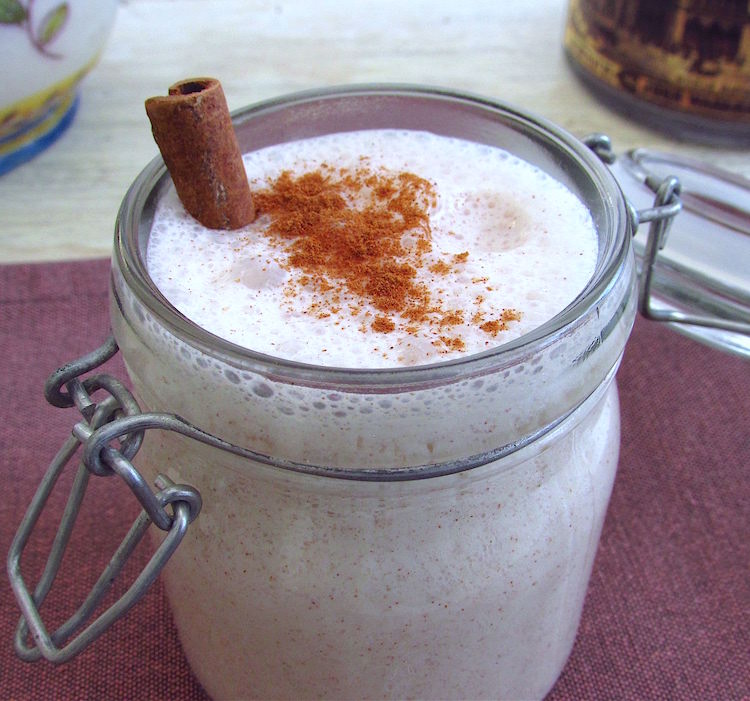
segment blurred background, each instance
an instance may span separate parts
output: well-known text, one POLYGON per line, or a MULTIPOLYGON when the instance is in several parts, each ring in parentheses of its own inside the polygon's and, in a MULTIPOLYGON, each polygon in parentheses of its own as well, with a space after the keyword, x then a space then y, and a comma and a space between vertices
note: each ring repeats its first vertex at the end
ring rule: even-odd
MULTIPOLYGON (((221 80, 231 110, 294 91, 344 83, 383 82, 421 83, 466 90, 506 101, 550 119, 578 136, 601 131, 610 135, 618 152, 638 146, 649 146, 699 157, 738 173, 750 175, 750 151, 745 147, 716 147, 675 139, 675 131, 647 128, 637 107, 613 109, 579 79, 563 48, 569 0, 452 0, 211 0, 119 0, 111 30, 97 64, 80 84, 78 110, 70 126, 50 148, 0 177, 0 262, 12 262, 101 257, 109 255, 115 217, 126 188, 157 151, 143 107, 145 98, 166 92, 168 85, 185 77, 212 76, 221 80)), ((0 32, 7 31, 8 8, 18 0, 0 0, 0 32)), ((601 2, 575 3, 596 10, 601 2)), ((68 4, 72 23, 76 0, 68 4)), ((618 8, 627 0, 607 4, 618 8)))

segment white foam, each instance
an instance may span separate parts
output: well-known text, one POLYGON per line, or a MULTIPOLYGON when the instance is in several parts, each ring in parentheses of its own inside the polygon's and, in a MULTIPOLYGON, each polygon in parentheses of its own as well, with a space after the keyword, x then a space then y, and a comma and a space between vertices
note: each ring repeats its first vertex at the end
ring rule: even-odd
POLYGON ((396 330, 381 334, 370 329, 377 309, 345 295, 339 311, 321 319, 309 312, 314 291, 301 289, 292 297, 287 293, 295 278, 284 253, 261 235, 269 220, 265 217, 236 232, 206 230, 187 214, 173 191, 160 200, 152 229, 148 254, 148 269, 156 285, 173 305, 194 322, 217 335, 255 351, 302 362, 345 367, 386 367, 423 364, 483 351, 527 333, 565 308, 581 292, 594 271, 597 253, 596 235, 588 210, 568 189, 536 168, 497 148, 423 132, 372 130, 331 135, 262 149, 245 155, 245 163, 252 189, 261 189, 286 169, 298 174, 318 168, 323 163, 353 170, 360 166, 364 154, 372 171, 411 172, 433 183, 438 201, 429 213, 433 250, 427 260, 442 260, 468 250, 468 260, 447 275, 431 273, 426 265, 416 279, 429 285, 444 310, 464 310, 465 322, 450 329, 450 336, 462 338, 464 349, 451 349, 437 342, 442 330, 424 323, 415 331, 396 317, 396 330), (478 312, 486 320, 496 319, 503 309, 516 309, 521 317, 494 337, 471 321, 478 312), (347 301, 358 306, 354 315, 347 301))

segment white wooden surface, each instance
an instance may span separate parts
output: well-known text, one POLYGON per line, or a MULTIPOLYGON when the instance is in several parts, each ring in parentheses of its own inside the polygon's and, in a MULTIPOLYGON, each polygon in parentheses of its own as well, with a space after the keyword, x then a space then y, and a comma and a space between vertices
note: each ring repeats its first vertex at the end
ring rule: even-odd
POLYGON ((185 77, 208 75, 221 79, 231 109, 300 89, 357 82, 407 82, 446 86, 500 98, 547 117, 579 136, 595 131, 608 132, 619 152, 635 146, 652 146, 697 156, 750 177, 750 151, 709 149, 674 142, 607 109, 576 80, 564 58, 561 47, 567 0, 210 0, 121 0, 115 26, 99 64, 82 84, 80 109, 72 126, 54 146, 30 162, 0 178, 0 262, 76 259, 109 255, 117 208, 130 182, 157 152, 142 104, 147 97, 164 93, 170 84, 185 77))

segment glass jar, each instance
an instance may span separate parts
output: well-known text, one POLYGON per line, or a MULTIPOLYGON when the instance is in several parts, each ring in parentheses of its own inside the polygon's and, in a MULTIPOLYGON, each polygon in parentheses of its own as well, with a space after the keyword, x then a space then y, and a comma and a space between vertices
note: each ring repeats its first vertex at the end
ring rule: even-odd
POLYGON ((160 473, 198 488, 204 507, 164 573, 166 589, 187 657, 199 680, 214 698, 542 698, 556 680, 572 646, 616 468, 619 442, 619 412, 614 376, 633 322, 637 302, 631 219, 616 182, 590 149, 548 122, 501 103, 439 90, 372 86, 308 93, 264 103, 234 115, 242 151, 332 132, 374 128, 420 129, 502 147, 564 183, 590 208, 600 247, 595 274, 572 304, 535 331, 493 350, 452 361, 392 370, 351 370, 301 364, 259 354, 228 343, 191 323, 165 300, 148 277, 145 254, 155 203, 170 182, 160 158, 150 164, 129 190, 118 218, 112 276, 111 313, 113 329, 140 404, 150 412, 177 412, 185 421, 224 443, 208 445, 168 431, 149 434, 135 462, 151 482, 160 473))
POLYGON ((573 69, 583 82, 608 104, 630 117, 678 138, 728 147, 747 146, 750 142, 750 9, 746 0, 662 0, 656 3, 637 0, 569 0, 563 47, 573 69))

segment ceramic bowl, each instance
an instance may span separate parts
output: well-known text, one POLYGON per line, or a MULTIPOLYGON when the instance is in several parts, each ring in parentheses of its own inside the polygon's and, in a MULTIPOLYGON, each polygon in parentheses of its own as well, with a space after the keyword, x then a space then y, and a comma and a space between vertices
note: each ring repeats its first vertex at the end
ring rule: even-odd
POLYGON ((77 86, 81 79, 96 63, 114 21, 117 0, 0 0, 0 64, 3 68, 3 76, 0 82, 0 175, 28 160, 55 141, 71 122, 77 108, 77 86))

